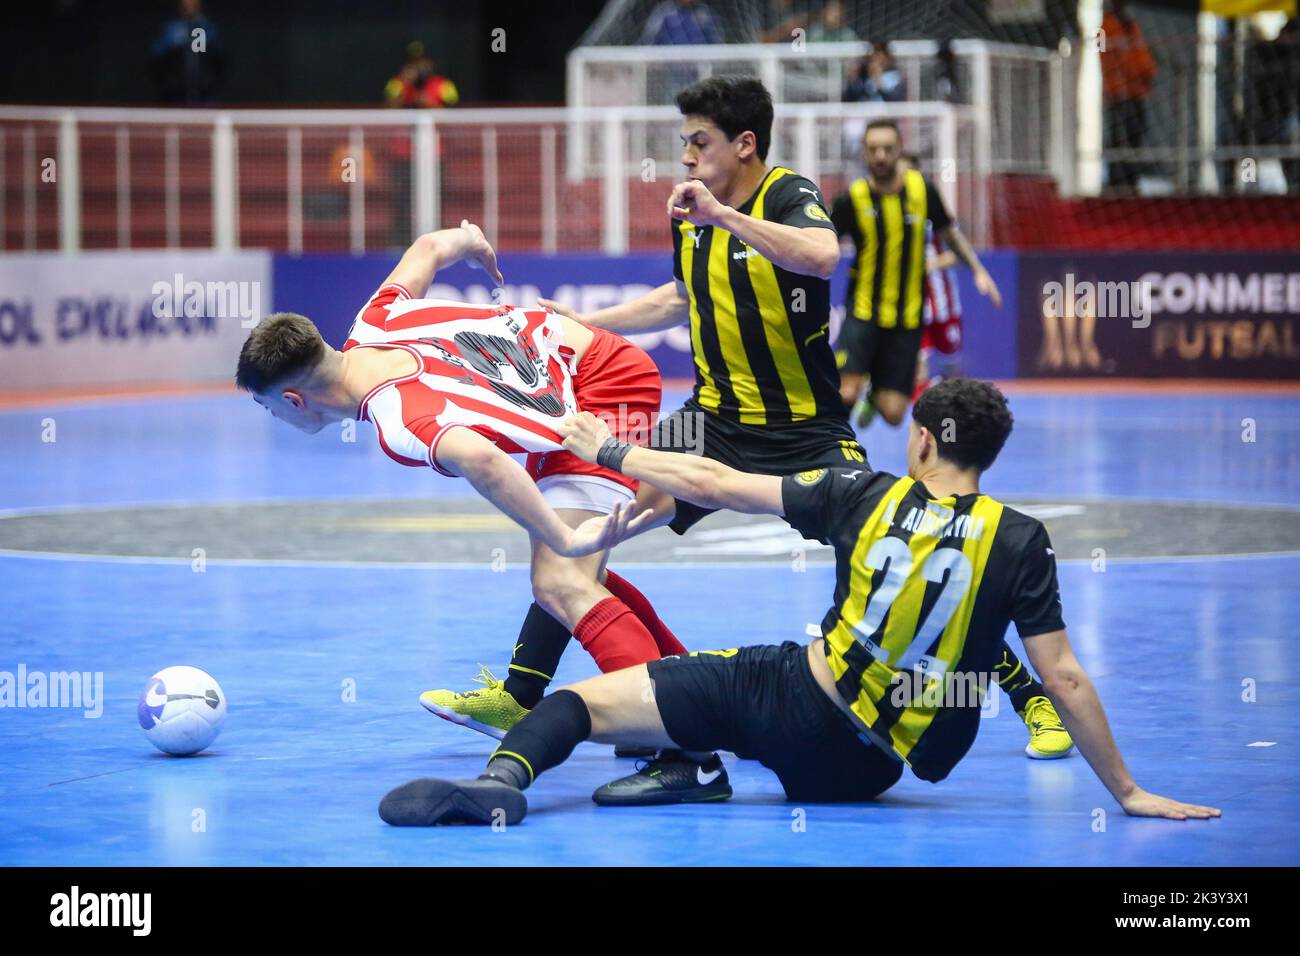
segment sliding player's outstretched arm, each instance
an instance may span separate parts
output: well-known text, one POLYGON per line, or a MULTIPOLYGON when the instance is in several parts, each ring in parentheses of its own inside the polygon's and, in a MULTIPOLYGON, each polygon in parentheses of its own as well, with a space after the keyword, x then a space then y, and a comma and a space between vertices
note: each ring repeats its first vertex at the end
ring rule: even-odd
POLYGON ((1129 815, 1163 817, 1173 819, 1202 819, 1221 816, 1216 808, 1185 803, 1147 792, 1136 784, 1126 766, 1115 742, 1100 700, 1091 681, 1073 653, 1066 631, 1060 630, 1027 638, 1023 642, 1031 661, 1059 714, 1066 729, 1093 770, 1124 810, 1129 815))
POLYGON ((783 515, 782 478, 756 475, 734 470, 716 461, 695 455, 664 452, 629 445, 613 438, 606 424, 589 412, 582 412, 559 427, 566 448, 586 461, 615 468, 625 474, 646 481, 676 498, 714 509, 728 509, 745 513, 783 515))
POLYGON ((488 273, 496 285, 501 286, 505 281, 497 265, 495 252, 479 227, 463 219, 459 227, 439 230, 419 236, 403 255, 383 284, 399 284, 415 298, 423 298, 438 270, 465 260, 488 273))
POLYGON ((535 537, 563 556, 577 557, 605 550, 624 538, 635 534, 651 519, 651 511, 638 516, 634 505, 626 508, 616 505, 610 515, 591 518, 572 529, 565 524, 542 496, 535 483, 517 462, 487 439, 468 427, 453 427, 437 443, 437 462, 443 469, 466 478, 480 494, 535 537))

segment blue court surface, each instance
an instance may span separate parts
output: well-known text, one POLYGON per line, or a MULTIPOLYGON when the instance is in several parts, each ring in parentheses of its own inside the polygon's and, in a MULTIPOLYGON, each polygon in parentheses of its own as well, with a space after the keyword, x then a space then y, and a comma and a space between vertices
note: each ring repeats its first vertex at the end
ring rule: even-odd
MULTIPOLYGON (((726 757, 737 796, 723 804, 647 809, 596 808, 590 791, 634 765, 591 743, 532 787, 528 819, 504 832, 475 828, 404 830, 385 827, 375 811, 384 791, 414 776, 476 776, 493 741, 429 716, 416 703, 425 688, 467 688, 481 661, 502 676, 530 595, 522 551, 448 560, 403 560, 401 541, 475 526, 468 485, 388 462, 363 424, 354 443, 293 433, 243 397, 226 395, 133 399, 0 410, 0 526, 37 515, 51 522, 0 553, 0 671, 103 673, 102 714, 73 707, 0 708, 0 864, 49 865, 700 865, 1255 865, 1300 863, 1300 698, 1296 611, 1300 590, 1300 539, 1295 533, 1300 482, 1300 400, 1295 393, 1039 392, 1012 390, 1017 429, 984 490, 1014 503, 1038 501, 1057 541, 1055 519, 1076 521, 1060 567, 1064 607, 1078 654, 1097 684, 1122 750, 1139 784, 1158 793, 1223 808, 1221 820, 1183 823, 1126 818, 1079 757, 1041 763, 1024 757, 1025 730, 1009 706, 985 721, 973 750, 942 784, 907 777, 874 804, 794 807, 762 766, 726 757), (355 515, 382 518, 380 503, 402 498, 444 509, 428 524, 394 522, 390 561, 261 559, 254 539, 243 556, 237 509, 220 548, 184 536, 191 507, 303 501, 356 502, 355 515), (152 672, 180 662, 206 668, 224 685, 230 717, 210 753, 194 759, 165 758, 150 746, 136 722, 136 697, 152 672)), ((833 572, 824 562, 797 573, 787 550, 741 560, 705 546, 666 560, 611 561, 646 592, 686 644, 695 649, 797 640, 829 604, 833 572)), ((904 434, 877 423, 863 437, 875 467, 902 469, 904 434)), ((561 681, 593 674, 591 659, 574 643, 561 666, 561 681)), ((247 533, 276 538, 273 507, 247 533)), ((717 543, 707 524, 682 540, 717 543)))

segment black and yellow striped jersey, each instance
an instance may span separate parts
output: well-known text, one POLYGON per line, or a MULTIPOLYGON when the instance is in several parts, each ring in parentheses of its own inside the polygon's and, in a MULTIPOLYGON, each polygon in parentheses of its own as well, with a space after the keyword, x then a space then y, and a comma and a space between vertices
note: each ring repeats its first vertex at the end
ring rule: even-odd
POLYGON ((880 328, 920 328, 924 295, 926 228, 929 220, 936 234, 954 223, 936 188, 917 171, 911 168, 904 173, 902 190, 896 194, 876 192, 866 179, 857 179, 833 203, 831 217, 839 235, 851 237, 856 251, 850 274, 846 304, 846 320, 851 317, 876 322, 880 328))
MULTIPOLYGON (((674 276, 685 283, 688 295, 692 350, 696 371, 695 402, 704 409, 740 423, 761 425, 802 421, 826 415, 844 417, 838 390, 839 375, 829 337, 830 281, 789 272, 770 262, 726 230, 673 220, 674 276)), ((736 209, 755 218, 806 228, 834 229, 815 184, 783 167, 773 167, 752 198, 736 209)))
POLYGON ((840 693, 873 742, 893 749, 922 780, 941 781, 966 752, 977 734, 984 692, 994 692, 994 669, 1008 624, 1014 620, 1021 639, 1064 629, 1052 544, 1042 523, 981 493, 936 499, 921 483, 882 472, 833 468, 805 472, 783 479, 784 516, 797 531, 835 547, 837 576, 834 604, 821 623, 828 661, 840 693))

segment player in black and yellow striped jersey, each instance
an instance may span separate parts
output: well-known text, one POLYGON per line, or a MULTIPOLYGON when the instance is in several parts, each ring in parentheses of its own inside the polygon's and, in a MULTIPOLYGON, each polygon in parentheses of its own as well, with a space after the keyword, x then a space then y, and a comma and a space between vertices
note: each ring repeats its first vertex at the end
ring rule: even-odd
MULTIPOLYGON (((808 422, 820 418, 840 419, 839 376, 829 338, 830 282, 822 277, 796 273, 771 262, 724 225, 699 221, 708 213, 721 219, 723 208, 706 211, 698 186, 683 184, 693 206, 679 214, 691 216, 673 223, 674 274, 686 287, 696 381, 693 402, 705 411, 732 422, 758 426, 808 422)), ((813 182, 779 166, 766 170, 755 192, 732 210, 732 220, 744 230, 743 217, 822 231, 828 240, 836 233, 813 182)))
POLYGON ((1178 819, 1219 817, 1219 810, 1157 796, 1138 787, 1119 753, 1095 689, 1071 650, 1062 615, 1054 554, 1043 524, 980 491, 980 476, 995 460, 1013 426, 1006 400, 993 385, 959 378, 937 384, 918 399, 909 436, 907 478, 863 468, 819 468, 783 478, 742 473, 709 459, 633 447, 612 438, 606 425, 586 412, 562 426, 567 449, 704 505, 781 516, 801 534, 833 545, 836 558, 835 596, 815 641, 671 657, 602 675, 551 694, 511 729, 477 781, 422 779, 396 788, 381 803, 381 817, 398 825, 517 822, 527 812, 523 791, 539 774, 563 761, 580 741, 657 744, 668 749, 638 772, 596 790, 597 804, 638 805, 726 799, 732 790, 716 750, 749 753, 776 773, 789 799, 800 802, 863 801, 888 790, 908 767, 922 780, 943 780, 973 744, 1005 631, 1013 621, 1031 659, 1050 687, 1068 728, 1093 770, 1128 814, 1178 819))
POLYGON ((832 203, 831 218, 840 236, 851 240, 855 249, 845 306, 845 318, 835 347, 841 371, 840 394, 847 409, 856 405, 868 379, 871 387, 858 422, 863 425, 874 408, 891 424, 900 425, 910 403, 921 337, 927 263, 925 257, 927 225, 972 270, 976 288, 1000 308, 1000 291, 959 229, 934 185, 902 159, 902 139, 897 124, 885 118, 867 124, 862 151, 869 175, 855 181, 832 203))
MULTIPOLYGON (((838 373, 830 340, 830 277, 840 261, 839 241, 817 185, 789 169, 765 163, 772 137, 773 109, 770 93, 752 76, 713 76, 683 89, 678 96, 684 179, 666 197, 673 247, 673 278, 643 297, 582 316, 549 299, 541 303, 589 325, 628 335, 689 324, 696 380, 693 394, 681 409, 661 420, 650 441, 658 449, 702 454, 743 470, 778 476, 817 467, 866 465, 866 454, 848 423, 838 390, 838 373)), ((539 701, 571 637, 543 608, 545 595, 528 611, 506 679, 474 694, 509 694, 517 711, 539 701)), ((657 520, 681 534, 711 511, 695 503, 661 495, 651 503, 657 520)))

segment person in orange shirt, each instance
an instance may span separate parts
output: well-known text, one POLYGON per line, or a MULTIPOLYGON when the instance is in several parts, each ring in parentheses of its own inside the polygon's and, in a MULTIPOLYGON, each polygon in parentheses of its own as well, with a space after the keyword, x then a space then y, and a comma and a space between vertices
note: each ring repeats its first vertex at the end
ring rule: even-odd
MULTIPOLYGON (((391 108, 434 108, 455 107, 459 102, 459 92, 452 80, 437 73, 433 59, 427 55, 423 42, 415 40, 406 47, 406 60, 399 72, 388 81, 384 90, 385 104, 391 108)), ((391 136, 388 151, 391 187, 390 198, 390 245, 396 248, 404 247, 410 240, 412 225, 409 213, 412 197, 412 145, 409 130, 403 129, 391 136)))
POLYGON ((423 44, 418 40, 407 45, 407 59, 399 73, 390 79, 385 87, 385 100, 389 107, 439 108, 455 106, 459 101, 459 93, 454 83, 448 78, 437 73, 434 61, 425 52, 423 44))
MULTIPOLYGON (((1109 148, 1139 148, 1144 143, 1147 126, 1147 104, 1157 71, 1156 63, 1136 21, 1128 12, 1125 0, 1108 0, 1102 27, 1103 44, 1100 51, 1109 148)), ((1135 190, 1141 165, 1130 159, 1110 162, 1109 186, 1117 189, 1135 190)))

